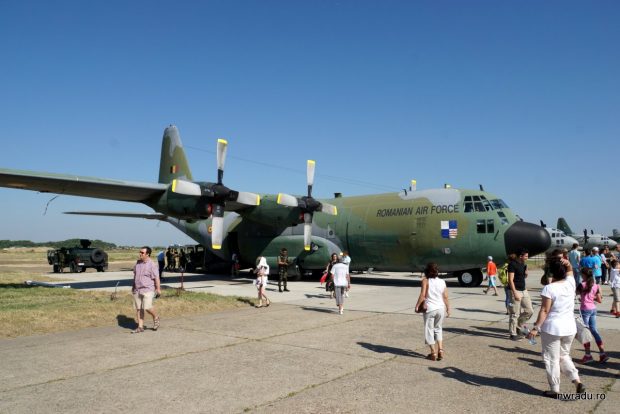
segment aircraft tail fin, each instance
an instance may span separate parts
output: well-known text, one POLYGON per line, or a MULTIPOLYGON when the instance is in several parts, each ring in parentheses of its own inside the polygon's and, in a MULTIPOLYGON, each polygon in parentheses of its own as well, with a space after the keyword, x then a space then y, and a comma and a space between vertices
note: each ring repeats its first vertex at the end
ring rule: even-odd
POLYGON ((620 237, 620 231, 617 229, 613 229, 612 231, 613 237, 620 237))
POLYGON ((172 182, 175 179, 180 179, 188 181, 193 181, 192 176, 183 147, 180 138, 178 130, 175 125, 171 125, 165 129, 162 142, 159 178, 159 183, 167 184, 172 182))
POLYGON ((559 217, 557 223, 557 228, 562 231, 566 234, 569 235, 574 234, 572 230, 566 221, 563 217, 559 217))

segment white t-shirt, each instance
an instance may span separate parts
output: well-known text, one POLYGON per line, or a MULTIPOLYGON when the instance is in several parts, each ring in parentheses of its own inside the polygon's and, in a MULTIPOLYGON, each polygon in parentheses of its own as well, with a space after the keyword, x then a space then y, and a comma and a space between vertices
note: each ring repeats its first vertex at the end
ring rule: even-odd
POLYGON ((347 269, 349 272, 351 260, 350 256, 343 256, 342 260, 345 265, 347 266, 347 269))
POLYGON ((445 304, 443 300, 443 295, 446 288, 446 284, 444 280, 438 277, 428 278, 429 285, 426 299, 425 300, 427 311, 431 311, 445 308, 445 304))
POLYGON ((620 272, 617 268, 613 268, 611 269, 610 270, 610 282, 611 288, 620 288, 620 272))
POLYGON ((545 286, 540 295, 552 300, 552 304, 546 319, 541 327, 541 331, 551 335, 564 336, 575 335, 577 331, 574 314, 575 289, 576 289, 574 277, 568 276, 564 282, 555 282, 545 286))
POLYGON ((338 263, 333 266, 331 270, 331 274, 333 275, 334 285, 340 287, 348 287, 347 273, 348 275, 348 266, 343 263, 338 263))

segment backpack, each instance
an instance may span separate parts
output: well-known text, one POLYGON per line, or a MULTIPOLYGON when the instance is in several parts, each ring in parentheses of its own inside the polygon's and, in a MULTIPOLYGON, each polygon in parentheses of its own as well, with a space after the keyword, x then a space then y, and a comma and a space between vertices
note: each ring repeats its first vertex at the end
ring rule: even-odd
POLYGON ((508 274, 507 270, 508 268, 508 264, 506 263, 498 269, 498 278, 501 283, 504 287, 508 285, 508 274))

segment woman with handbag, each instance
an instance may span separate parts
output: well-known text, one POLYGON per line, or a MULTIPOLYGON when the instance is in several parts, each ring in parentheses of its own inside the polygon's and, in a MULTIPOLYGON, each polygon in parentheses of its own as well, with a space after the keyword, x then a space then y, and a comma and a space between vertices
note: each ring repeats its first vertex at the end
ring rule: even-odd
POLYGON ((330 258, 325 271, 326 275, 326 292, 330 292, 330 297, 333 298, 335 297, 335 291, 333 277, 331 273, 332 268, 335 264, 339 262, 338 254, 333 253, 330 258))
POLYGON ((438 277, 439 273, 438 267, 436 263, 428 263, 424 271, 425 276, 422 280, 422 285, 420 294, 414 310, 419 313, 424 312, 425 343, 429 345, 431 353, 426 357, 433 361, 438 360, 442 360, 444 355, 442 335, 442 327, 444 318, 450 316, 450 312, 448 296, 448 292, 445 281, 438 277))

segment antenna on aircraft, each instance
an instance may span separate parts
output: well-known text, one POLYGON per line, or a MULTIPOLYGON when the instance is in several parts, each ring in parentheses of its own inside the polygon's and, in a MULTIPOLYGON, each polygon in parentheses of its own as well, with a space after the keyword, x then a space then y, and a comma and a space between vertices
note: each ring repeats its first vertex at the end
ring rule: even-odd
POLYGON ((485 191, 482 184, 479 184, 479 187, 480 191, 485 191))

